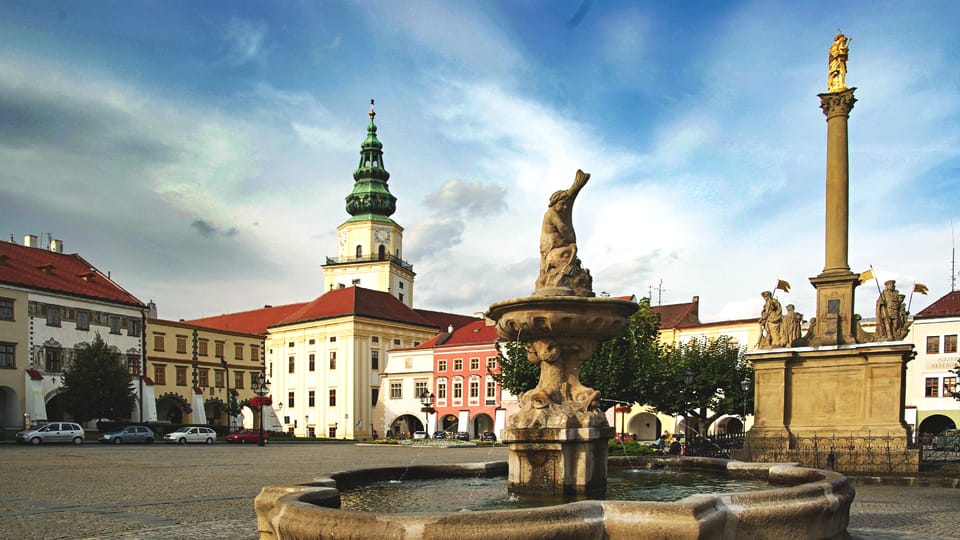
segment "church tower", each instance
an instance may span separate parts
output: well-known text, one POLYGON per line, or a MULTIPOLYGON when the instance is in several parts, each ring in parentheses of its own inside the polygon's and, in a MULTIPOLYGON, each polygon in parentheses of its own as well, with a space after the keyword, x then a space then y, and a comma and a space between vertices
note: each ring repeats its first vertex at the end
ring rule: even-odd
POLYGON ((390 175, 384 167, 381 142, 377 139, 377 128, 374 122, 375 112, 371 99, 370 120, 366 137, 362 143, 360 163, 353 175, 355 182, 352 192, 346 197, 346 210, 352 216, 338 227, 338 253, 336 257, 328 257, 323 269, 324 281, 324 290, 354 286, 387 292, 408 306, 413 308, 413 287, 415 274, 411 265, 402 259, 402 236, 403 228, 389 217, 396 211, 396 197, 390 193, 387 183, 390 175))

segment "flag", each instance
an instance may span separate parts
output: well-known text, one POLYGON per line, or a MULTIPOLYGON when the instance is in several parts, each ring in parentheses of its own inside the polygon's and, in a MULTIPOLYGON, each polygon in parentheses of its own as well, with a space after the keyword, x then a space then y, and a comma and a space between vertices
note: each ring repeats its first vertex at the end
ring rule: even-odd
POLYGON ((873 272, 872 268, 866 271, 861 273, 859 279, 859 284, 862 284, 867 281, 874 278, 873 272))
POLYGON ((787 293, 789 293, 790 288, 790 284, 786 281, 784 280, 778 279, 778 282, 775 288, 775 290, 782 290, 787 293))
POLYGON ((914 287, 913 292, 918 293, 925 295, 929 294, 928 293, 928 287, 923 284, 919 283, 915 283, 914 287))

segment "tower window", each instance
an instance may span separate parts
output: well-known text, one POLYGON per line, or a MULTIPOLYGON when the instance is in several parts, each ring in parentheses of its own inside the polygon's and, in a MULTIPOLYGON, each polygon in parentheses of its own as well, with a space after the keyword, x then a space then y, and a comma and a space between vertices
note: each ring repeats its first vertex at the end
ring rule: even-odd
POLYGON ((362 258, 363 254, 363 252, 362 245, 357 245, 356 248, 356 258, 362 258))
POLYGON ((382 260, 386 259, 386 247, 382 244, 380 244, 378 252, 378 256, 379 260, 382 260))

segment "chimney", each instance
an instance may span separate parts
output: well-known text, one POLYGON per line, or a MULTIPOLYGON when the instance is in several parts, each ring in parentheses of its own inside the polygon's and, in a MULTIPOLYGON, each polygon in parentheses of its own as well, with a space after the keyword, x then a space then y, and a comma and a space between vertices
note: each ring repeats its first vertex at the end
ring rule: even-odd
POLYGON ((451 334, 454 332, 454 328, 452 324, 450 325, 448 325, 447 333, 451 334))
POLYGON ((147 303, 148 313, 148 318, 154 319, 158 319, 158 310, 157 305, 152 299, 147 303))
POLYGON ((57 253, 63 253, 63 241, 58 239, 53 239, 51 238, 49 242, 49 251, 57 253))
POLYGON ((26 234, 24 237, 24 246, 33 248, 38 247, 38 237, 35 235, 26 234))

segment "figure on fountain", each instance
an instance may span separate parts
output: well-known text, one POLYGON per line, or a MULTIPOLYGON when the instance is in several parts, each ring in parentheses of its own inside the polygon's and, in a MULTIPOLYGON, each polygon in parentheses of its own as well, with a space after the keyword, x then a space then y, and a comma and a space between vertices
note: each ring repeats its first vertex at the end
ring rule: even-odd
POLYGON ((786 312, 783 316, 781 326, 781 335, 780 346, 785 347, 792 347, 796 341, 801 338, 801 327, 803 318, 802 314, 796 313, 794 304, 788 304, 786 307, 786 312))
POLYGON ((569 295, 589 297, 595 296, 592 290, 592 279, 588 270, 583 268, 577 254, 576 234, 572 222, 573 205, 578 194, 590 178, 590 174, 578 170, 571 188, 555 192, 550 198, 548 208, 543 217, 540 245, 540 270, 536 285, 535 295, 569 295))
POLYGON ((764 300, 764 304, 761 314, 759 322, 761 329, 761 335, 758 344, 758 348, 763 349, 771 348, 779 346, 781 342, 781 330, 782 310, 780 302, 774 297, 770 291, 764 291, 760 294, 764 300))
POLYGON ((876 341, 890 341, 902 339, 905 335, 905 309, 903 305, 904 296, 899 293, 895 286, 895 280, 887 280, 884 285, 884 289, 880 294, 876 302, 876 317, 877 325, 875 337, 876 341))

